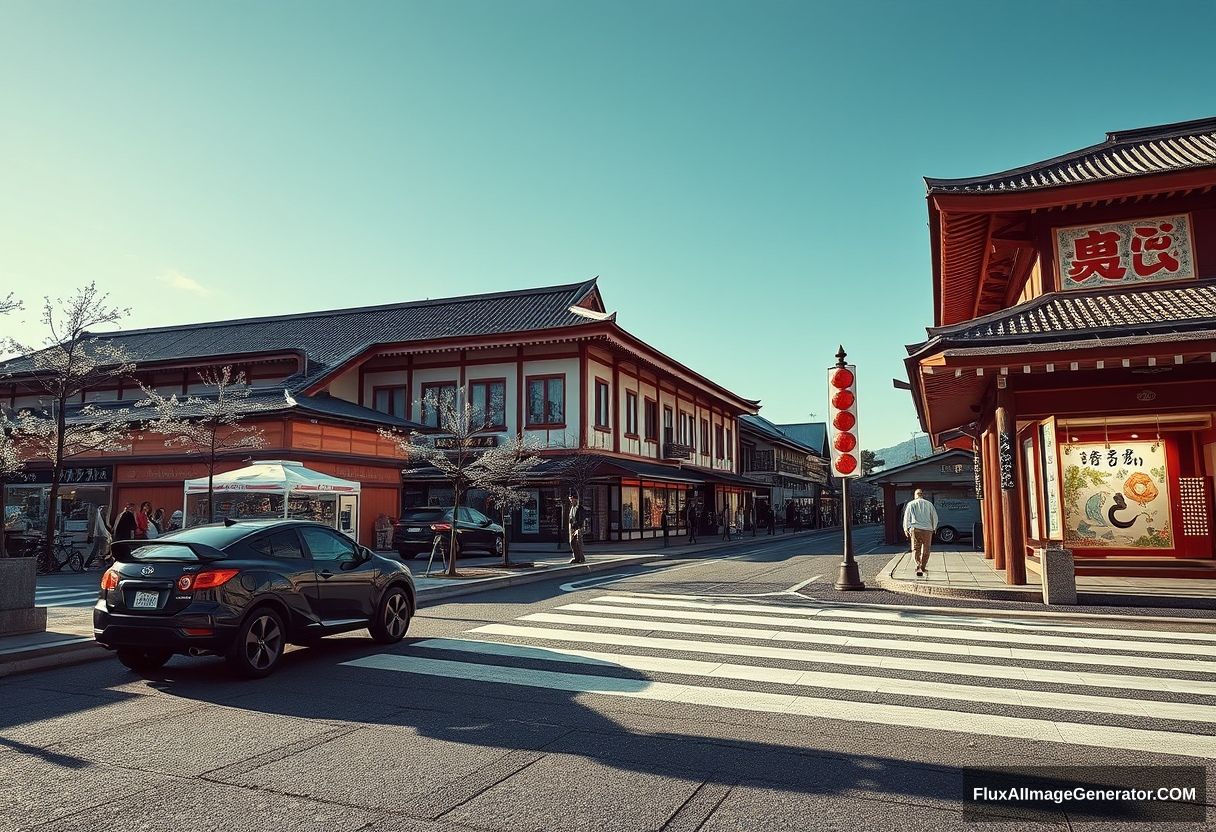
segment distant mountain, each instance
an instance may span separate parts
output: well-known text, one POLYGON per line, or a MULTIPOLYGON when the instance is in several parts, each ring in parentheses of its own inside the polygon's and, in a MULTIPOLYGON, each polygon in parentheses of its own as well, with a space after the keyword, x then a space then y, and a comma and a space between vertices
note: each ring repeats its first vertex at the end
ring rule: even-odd
POLYGON ((925 458, 933 453, 932 445, 927 435, 920 434, 894 446, 875 450, 876 457, 885 463, 875 470, 878 471, 894 468, 921 458, 925 458))

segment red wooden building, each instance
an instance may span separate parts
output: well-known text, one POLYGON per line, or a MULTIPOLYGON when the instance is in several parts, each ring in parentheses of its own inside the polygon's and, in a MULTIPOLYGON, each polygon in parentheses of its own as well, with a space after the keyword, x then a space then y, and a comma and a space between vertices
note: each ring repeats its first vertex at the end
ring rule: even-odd
POLYGON ((1039 566, 1036 552, 1054 543, 1073 550, 1080 574, 1125 574, 1213 577, 1212 498, 1216 453, 1216 126, 1216 118, 1108 134, 1103 143, 1006 172, 966 179, 927 179, 934 280, 934 323, 925 342, 910 347, 906 364, 921 425, 937 440, 959 428, 973 435, 983 495, 984 550, 1015 585, 1039 566))

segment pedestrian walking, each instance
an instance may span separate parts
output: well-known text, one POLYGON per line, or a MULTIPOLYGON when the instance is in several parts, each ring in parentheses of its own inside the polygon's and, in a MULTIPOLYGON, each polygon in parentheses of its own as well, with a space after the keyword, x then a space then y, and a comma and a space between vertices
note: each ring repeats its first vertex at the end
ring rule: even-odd
POLYGON ((697 523, 699 522, 698 507, 695 502, 690 502, 686 509, 686 520, 688 539, 689 544, 696 544, 697 523))
POLYGON ((569 563, 586 563, 583 551, 583 528, 585 516, 585 511, 581 505, 577 493, 572 493, 569 497, 570 506, 568 518, 569 527, 569 539, 571 550, 573 555, 569 563))
POLYGON ((135 539, 140 540, 144 540, 149 539, 148 532, 152 509, 150 501, 145 501, 140 504, 139 509, 135 517, 136 522, 135 535, 135 539))
POLYGON ((728 510, 724 507, 719 516, 719 521, 721 525, 722 533, 722 540, 729 541, 730 535, 729 515, 728 510))
POLYGON ((102 564, 109 555, 112 533, 105 520, 108 510, 108 506, 102 505, 95 508, 89 528, 87 541, 92 543, 90 553, 84 564, 85 569, 94 563, 102 564))
POLYGON ((766 516, 769 535, 775 535, 776 521, 776 512, 772 506, 769 506, 766 512, 766 516))
POLYGON ((171 514, 169 522, 169 530, 177 530, 183 528, 183 518, 184 516, 182 510, 178 509, 171 514))
POLYGON ((381 551, 385 551, 389 549, 392 529, 392 525, 386 514, 381 512, 375 521, 376 545, 377 549, 381 551))
POLYGON ((131 540, 136 538, 137 523, 135 505, 134 503, 127 503, 115 523, 113 530, 113 540, 122 541, 131 540))
POLYGON ((938 523, 938 517, 934 504, 923 497, 923 489, 917 488, 914 493, 914 499, 908 502, 905 508, 903 522, 905 533, 911 543, 911 552, 917 566, 916 577, 921 577, 927 568, 931 545, 938 523))
POLYGON ((149 528, 149 538, 158 537, 166 533, 165 512, 164 507, 156 509, 150 521, 149 528))

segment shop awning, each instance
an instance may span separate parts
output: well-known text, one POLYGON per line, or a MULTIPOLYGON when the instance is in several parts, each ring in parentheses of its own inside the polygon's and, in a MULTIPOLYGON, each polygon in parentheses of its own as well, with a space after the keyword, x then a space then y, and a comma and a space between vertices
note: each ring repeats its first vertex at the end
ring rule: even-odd
MULTIPOLYGON (((273 494, 357 494, 361 491, 360 483, 341 479, 307 468, 301 462, 281 460, 272 460, 254 463, 244 468, 216 475, 213 479, 213 491, 243 491, 273 494)), ((203 477, 185 481, 185 493, 205 493, 208 489, 208 477, 203 477)))

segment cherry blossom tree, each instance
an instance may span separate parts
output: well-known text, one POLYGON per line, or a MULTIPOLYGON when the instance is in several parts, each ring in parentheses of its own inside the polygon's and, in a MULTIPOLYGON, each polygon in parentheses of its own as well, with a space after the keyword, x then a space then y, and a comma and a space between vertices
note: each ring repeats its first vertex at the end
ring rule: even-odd
POLYGON ((502 563, 504 567, 510 566, 508 534, 508 514, 527 504, 530 495, 523 489, 528 483, 531 472, 543 461, 536 453, 540 448, 540 444, 518 433, 502 444, 485 451, 473 465, 473 485, 486 491, 499 511, 504 533, 502 555, 502 563))
MULTIPOLYGON (((75 407, 85 392, 132 373, 135 368, 123 346, 100 339, 91 331, 99 327, 118 324, 130 311, 110 305, 108 295, 89 282, 69 298, 44 298, 41 321, 48 333, 41 347, 6 338, 3 343, 7 350, 24 357, 16 371, 29 376, 28 384, 40 395, 39 407, 25 410, 0 424, 17 442, 25 459, 46 458, 53 464, 45 531, 44 558, 50 560, 58 520, 56 507, 66 461, 81 454, 114 451, 127 447, 129 436, 127 412, 121 409, 101 411, 93 406, 75 407)), ((14 303, 10 295, 4 302, 11 309, 14 303)))
POLYGON ((208 522, 214 522, 214 475, 219 459, 237 452, 264 448, 267 443, 263 428, 242 423, 247 416, 258 411, 275 409, 278 404, 256 404, 248 401, 252 391, 243 372, 234 375, 232 366, 224 366, 221 370, 209 369, 198 372, 198 377, 208 389, 204 393, 179 399, 176 394, 166 397, 155 390, 141 384, 145 397, 135 407, 151 409, 156 415, 143 421, 144 430, 164 436, 165 446, 201 456, 208 472, 208 522))

